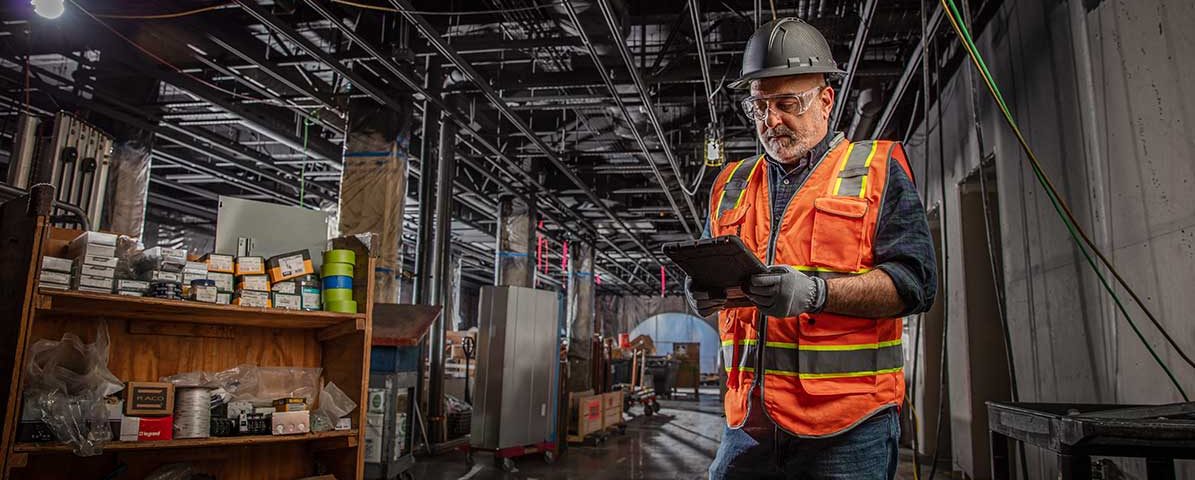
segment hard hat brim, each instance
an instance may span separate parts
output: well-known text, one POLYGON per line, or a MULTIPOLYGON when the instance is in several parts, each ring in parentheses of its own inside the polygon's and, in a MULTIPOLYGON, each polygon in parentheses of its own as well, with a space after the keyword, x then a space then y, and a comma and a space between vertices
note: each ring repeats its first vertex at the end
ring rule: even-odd
POLYGON ((823 66, 818 66, 780 66, 756 70, 728 84, 728 88, 739 90, 749 88, 751 81, 766 78, 789 76, 794 76, 808 74, 845 74, 845 72, 837 67, 823 66))

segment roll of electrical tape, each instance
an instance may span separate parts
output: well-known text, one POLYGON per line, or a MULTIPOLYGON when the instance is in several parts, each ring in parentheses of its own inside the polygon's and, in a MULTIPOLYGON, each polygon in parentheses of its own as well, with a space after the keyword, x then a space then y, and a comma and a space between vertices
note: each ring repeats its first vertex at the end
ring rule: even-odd
POLYGON ((324 302, 324 310, 327 311, 341 313, 357 313, 357 305, 355 301, 348 300, 350 301, 340 301, 324 302))
POLYGON ((323 290, 336 289, 353 289, 353 278, 349 276, 327 276, 323 278, 323 290))
POLYGON ((330 263, 343 263, 351 265, 355 265, 355 251, 344 249, 336 249, 325 251, 322 259, 325 264, 330 263))
POLYGON ((321 276, 325 278, 333 276, 346 276, 351 278, 354 274, 354 269, 353 264, 345 263, 324 263, 321 269, 321 276))
POLYGON ((322 291, 322 298, 325 303, 339 301, 353 301, 353 289, 348 289, 336 288, 334 289, 326 289, 322 291))

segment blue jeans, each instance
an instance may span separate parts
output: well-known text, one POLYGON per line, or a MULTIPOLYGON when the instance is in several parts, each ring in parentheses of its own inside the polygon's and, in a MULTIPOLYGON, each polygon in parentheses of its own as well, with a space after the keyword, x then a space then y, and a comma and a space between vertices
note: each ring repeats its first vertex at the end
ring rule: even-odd
POLYGON ((746 424, 740 429, 725 428, 722 440, 714 460, 709 469, 709 480, 751 479, 802 480, 825 480, 858 479, 891 480, 896 476, 900 431, 899 418, 895 407, 884 409, 847 431, 832 437, 813 439, 797 438, 779 429, 766 417, 757 399, 752 399, 751 412, 746 424))

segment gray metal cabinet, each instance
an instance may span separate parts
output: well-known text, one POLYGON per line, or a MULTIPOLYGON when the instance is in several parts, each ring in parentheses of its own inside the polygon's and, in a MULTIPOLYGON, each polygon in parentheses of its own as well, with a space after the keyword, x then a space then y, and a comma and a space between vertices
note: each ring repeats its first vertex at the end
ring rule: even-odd
POLYGON ((559 309, 557 296, 554 292, 520 287, 483 287, 480 303, 474 402, 471 429, 471 443, 474 448, 494 450, 540 444, 554 439, 557 402, 557 373, 559 353, 558 322, 559 309))

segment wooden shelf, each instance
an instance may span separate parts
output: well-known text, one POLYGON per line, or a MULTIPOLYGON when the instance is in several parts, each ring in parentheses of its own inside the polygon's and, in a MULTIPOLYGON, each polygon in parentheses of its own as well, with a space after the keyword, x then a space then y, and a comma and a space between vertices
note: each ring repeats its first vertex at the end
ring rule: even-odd
MULTIPOLYGON (((301 435, 268 435, 207 438, 133 442, 105 442, 102 447, 105 452, 116 451, 133 451, 190 448, 230 447, 295 442, 321 442, 323 449, 348 448, 356 446, 358 429, 312 433, 301 435)), ((35 454, 72 452, 72 446, 60 443, 18 443, 13 448, 13 452, 35 454)))
POLYGON ((165 322, 291 329, 324 329, 337 326, 339 331, 356 331, 364 329, 366 313, 351 314, 317 311, 306 311, 266 308, 255 308, 187 301, 52 289, 39 289, 35 304, 39 313, 53 315, 79 315, 165 322))

